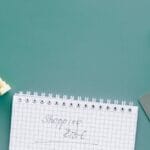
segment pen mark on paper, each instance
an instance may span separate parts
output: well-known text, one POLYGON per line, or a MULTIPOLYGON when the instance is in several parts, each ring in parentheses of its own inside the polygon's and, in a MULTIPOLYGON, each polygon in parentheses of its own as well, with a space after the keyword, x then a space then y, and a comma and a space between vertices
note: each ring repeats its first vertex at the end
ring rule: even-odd
POLYGON ((60 117, 56 114, 47 114, 41 119, 41 123, 42 123, 44 128, 49 128, 50 130, 50 132, 55 133, 55 138, 57 137, 56 134, 57 132, 58 134, 58 138, 61 138, 61 140, 45 140, 47 141, 41 140, 35 142, 35 143, 40 144, 46 144, 63 143, 72 143, 76 144, 91 145, 98 145, 97 143, 93 143, 89 142, 90 138, 90 132, 88 135, 88 132, 83 123, 83 120, 81 119, 66 118, 60 117), (66 139, 70 140, 68 141, 64 140, 66 139))
POLYGON ((35 144, 47 144, 60 143, 72 144, 76 144, 89 145, 97 146, 99 144, 95 143, 91 143, 81 142, 76 142, 70 141, 72 142, 68 141, 54 141, 48 140, 50 141, 35 141, 35 144))
POLYGON ((77 139, 83 140, 85 135, 87 131, 85 130, 84 130, 81 132, 80 132, 77 130, 72 130, 68 128, 69 129, 66 129, 64 134, 63 135, 64 138, 77 139))
POLYGON ((42 120, 43 125, 44 124, 51 125, 56 129, 62 130, 61 129, 67 126, 75 127, 78 128, 81 123, 82 125, 82 121, 81 120, 77 120, 62 118, 52 115, 48 114, 47 115, 46 114, 42 120))

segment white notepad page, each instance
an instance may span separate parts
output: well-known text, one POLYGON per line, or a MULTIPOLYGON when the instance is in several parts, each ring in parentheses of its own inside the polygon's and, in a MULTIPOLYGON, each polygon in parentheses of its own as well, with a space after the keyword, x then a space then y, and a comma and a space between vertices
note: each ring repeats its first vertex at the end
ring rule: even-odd
POLYGON ((36 94, 33 95, 20 93, 21 94, 15 94, 13 100, 12 116, 11 125, 10 141, 9 150, 134 150, 138 112, 138 108, 135 106, 125 105, 125 103, 120 104, 114 103, 112 104, 108 101, 107 103, 99 102, 81 101, 80 98, 76 100, 72 97, 68 100, 64 95, 63 99, 58 96, 52 97, 51 95, 47 97, 43 95, 39 96, 36 94))

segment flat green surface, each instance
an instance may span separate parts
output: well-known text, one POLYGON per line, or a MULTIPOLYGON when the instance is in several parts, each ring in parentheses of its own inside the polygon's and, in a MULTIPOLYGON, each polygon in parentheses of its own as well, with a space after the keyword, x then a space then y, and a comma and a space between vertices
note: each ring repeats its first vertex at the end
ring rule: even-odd
MULTIPOLYGON (((15 0, 11 1, 5 0, 0 0, 0 75, 12 85, 12 91, 4 96, 0 97, 0 150, 8 150, 12 95, 16 92, 21 90, 24 91, 29 90, 33 91, 46 92, 50 91, 54 93, 73 95, 90 96, 115 99, 124 100, 133 100, 138 105, 138 98, 142 95, 150 90, 150 0, 114 0, 49 0, 15 0)), ((136 150, 150 150, 150 123, 140 107, 139 112, 138 128, 137 132, 136 150)))

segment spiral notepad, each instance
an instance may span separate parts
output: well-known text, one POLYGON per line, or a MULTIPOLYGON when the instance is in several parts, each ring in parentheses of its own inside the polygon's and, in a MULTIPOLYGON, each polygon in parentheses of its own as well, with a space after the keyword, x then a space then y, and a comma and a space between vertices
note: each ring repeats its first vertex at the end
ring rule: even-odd
POLYGON ((9 150, 134 150, 135 144, 136 131, 138 112, 138 106, 133 106, 131 102, 126 104, 125 100, 120 103, 117 101, 113 101, 107 100, 107 101, 92 99, 78 97, 78 98, 57 95, 53 96, 52 94, 45 95, 44 93, 40 95, 36 93, 31 94, 30 92, 24 93, 21 92, 14 95, 13 100, 12 118, 11 123, 10 141, 9 150))

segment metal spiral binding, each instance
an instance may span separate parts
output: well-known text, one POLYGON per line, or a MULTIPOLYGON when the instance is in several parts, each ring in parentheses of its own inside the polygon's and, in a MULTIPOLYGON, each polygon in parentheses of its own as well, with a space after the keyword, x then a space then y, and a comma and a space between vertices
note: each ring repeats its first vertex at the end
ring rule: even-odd
MULTIPOLYGON (((107 99, 105 102, 104 99, 99 99, 86 97, 82 98, 83 97, 79 96, 76 98, 74 96, 70 96, 70 97, 66 95, 61 96, 58 94, 54 95, 51 93, 45 94, 47 93, 42 93, 40 94, 36 92, 30 93, 32 92, 28 91, 26 93, 20 92, 15 94, 15 96, 18 96, 18 102, 20 102, 24 101, 25 103, 29 103, 31 100, 33 104, 37 103, 44 104, 51 105, 52 103, 52 99, 55 99, 54 105, 59 105, 59 104, 63 106, 67 106, 72 107, 75 105, 76 108, 80 108, 81 106, 80 101, 85 102, 83 107, 85 108, 89 108, 89 107, 93 109, 95 108, 97 103, 98 103, 99 107, 99 110, 105 109, 108 110, 113 109, 113 111, 117 111, 118 109, 118 105, 122 106, 121 107, 120 111, 121 109, 122 113, 125 109, 125 107, 123 106, 133 106, 133 102, 129 102, 128 105, 126 101, 122 101, 120 104, 118 100, 111 101, 113 100, 107 99), (73 102, 67 103, 67 100, 70 100, 78 103, 75 104, 73 102), (114 105, 112 109, 110 106, 112 106, 109 104, 113 104, 114 105), (104 104, 106 105, 104 109, 104 104), (87 103, 90 102, 92 103, 87 103), (23 97, 25 98, 22 98, 23 97)), ((132 108, 130 107, 128 108, 128 112, 131 112, 132 110, 132 108)))

